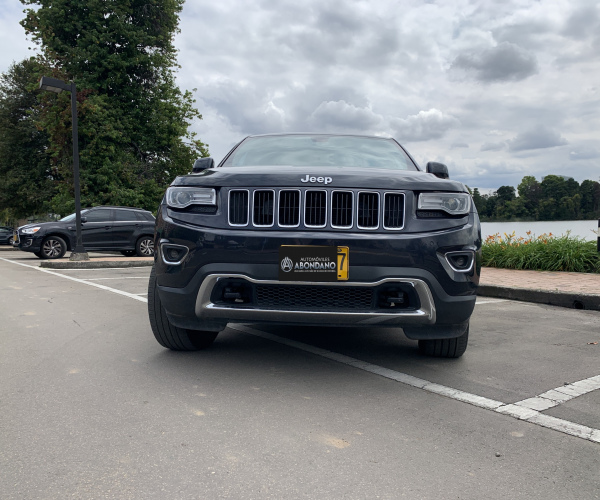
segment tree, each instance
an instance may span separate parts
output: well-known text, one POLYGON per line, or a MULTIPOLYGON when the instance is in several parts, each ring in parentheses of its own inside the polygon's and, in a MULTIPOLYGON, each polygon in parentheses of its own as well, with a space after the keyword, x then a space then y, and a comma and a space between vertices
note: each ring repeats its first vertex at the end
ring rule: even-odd
POLYGON ((538 218, 538 213, 539 203, 542 195, 540 183, 532 176, 524 176, 517 189, 519 195, 519 199, 521 199, 526 210, 529 216, 537 220, 538 218))
POLYGON ((48 146, 48 135, 36 126, 38 98, 37 85, 41 74, 46 69, 33 58, 11 65, 6 73, 0 75, 0 210, 5 211, 5 217, 13 219, 23 218, 29 215, 43 212, 49 208, 48 203, 54 192, 57 173, 51 167, 50 159, 46 153, 48 146))
POLYGON ((515 192, 515 188, 511 186, 501 186, 496 192, 499 200, 506 203, 511 201, 515 199, 516 195, 515 192))
POLYGON ((482 216, 484 215, 485 207, 485 200, 481 194, 480 193, 478 188, 474 188, 473 191, 472 195, 474 203, 479 214, 482 216))
MULTIPOLYGON (((189 171, 194 159, 208 154, 207 147, 188 130, 193 120, 202 117, 194 107, 191 93, 182 91, 175 85, 176 51, 173 44, 183 0, 124 0, 120 2, 107 2, 103 0, 20 0, 30 7, 22 24, 35 43, 41 46, 41 58, 52 70, 51 76, 65 80, 75 79, 77 86, 82 205, 113 204, 136 206, 154 210, 165 188, 175 176, 189 171)), ((39 125, 50 134, 49 156, 61 178, 51 204, 56 211, 63 214, 73 209, 71 190, 72 181, 71 132, 69 95, 56 96, 45 93, 40 108, 39 125)))

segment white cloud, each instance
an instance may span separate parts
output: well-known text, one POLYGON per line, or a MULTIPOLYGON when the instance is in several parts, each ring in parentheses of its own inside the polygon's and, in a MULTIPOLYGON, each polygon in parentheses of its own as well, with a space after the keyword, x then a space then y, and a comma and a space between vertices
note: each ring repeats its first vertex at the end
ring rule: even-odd
POLYGON ((514 152, 529 150, 551 148, 568 144, 568 141, 561 136, 559 132, 542 125, 541 125, 516 135, 518 136, 508 141, 509 150, 514 152))
POLYGON ((442 111, 433 108, 426 111, 420 111, 418 114, 409 116, 405 119, 394 119, 390 120, 390 125, 394 133, 398 140, 406 142, 421 141, 425 141, 433 139, 438 139, 444 136, 447 131, 453 127, 457 127, 460 123, 455 117, 443 113, 442 111))
MULTIPOLYGON (((503 184, 517 186, 524 174, 540 177, 551 172, 567 173, 579 181, 597 177, 600 161, 597 152, 597 132, 600 128, 600 100, 596 82, 600 81, 600 14, 598 2, 591 0, 511 0, 503 3, 484 0, 457 0, 450 2, 341 0, 321 1, 221 0, 217 2, 185 1, 175 44, 179 51, 177 81, 183 89, 198 89, 193 93, 204 119, 192 126, 218 160, 238 141, 249 134, 296 131, 352 132, 395 136, 423 166, 428 161, 441 161, 449 165, 451 177, 480 188, 496 188, 503 184)), ((16 0, 0 0, 0 72, 32 53, 20 24, 23 6, 16 0)))

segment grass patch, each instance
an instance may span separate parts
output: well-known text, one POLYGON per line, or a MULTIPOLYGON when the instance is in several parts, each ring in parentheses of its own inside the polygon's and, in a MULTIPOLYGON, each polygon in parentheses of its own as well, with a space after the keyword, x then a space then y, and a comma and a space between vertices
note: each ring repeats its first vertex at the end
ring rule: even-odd
POLYGON ((600 255, 597 251, 597 241, 588 241, 575 237, 571 237, 569 233, 560 237, 556 237, 551 234, 543 234, 537 237, 528 232, 526 238, 520 237, 516 238, 514 233, 501 235, 498 233, 485 239, 482 249, 482 265, 490 267, 547 271, 583 272, 588 273, 600 273, 600 255))

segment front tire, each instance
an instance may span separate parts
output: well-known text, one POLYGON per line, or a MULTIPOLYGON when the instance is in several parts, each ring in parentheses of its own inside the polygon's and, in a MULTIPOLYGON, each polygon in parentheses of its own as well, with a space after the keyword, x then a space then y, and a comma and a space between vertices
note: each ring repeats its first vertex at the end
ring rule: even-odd
POLYGON ((152 237, 148 236, 143 236, 139 238, 136 244, 136 252, 138 256, 143 257, 152 257, 154 254, 154 241, 152 237))
POLYGON ((467 325, 464 333, 458 337, 445 339, 434 339, 418 340, 419 353, 432 357, 447 358, 458 358, 463 355, 467 348, 469 331, 469 325, 467 325))
POLYGON ((57 259, 62 258, 65 254, 67 250, 67 246, 64 240, 57 236, 49 236, 42 241, 41 249, 40 250, 41 258, 46 259, 57 259))
POLYGON ((185 329, 177 327, 171 324, 161 303, 156 282, 155 267, 153 266, 151 271, 148 290, 148 309, 150 324, 154 335, 159 344, 166 348, 177 351, 193 351, 207 348, 213 343, 219 332, 204 331, 185 329))

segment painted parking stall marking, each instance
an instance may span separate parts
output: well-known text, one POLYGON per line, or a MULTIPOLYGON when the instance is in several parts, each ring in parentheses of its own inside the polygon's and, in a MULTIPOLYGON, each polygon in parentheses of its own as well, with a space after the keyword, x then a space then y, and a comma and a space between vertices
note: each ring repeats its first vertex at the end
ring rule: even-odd
POLYGON ((96 283, 86 280, 77 278, 46 269, 18 262, 3 258, 0 258, 2 260, 14 264, 36 270, 42 272, 57 276, 80 283, 95 287, 107 291, 128 297, 143 302, 147 302, 147 299, 124 291, 109 287, 96 283))
MULTIPOLYGON (((431 393, 470 404, 474 406, 525 421, 550 429, 596 443, 600 443, 600 430, 543 414, 541 412, 578 397, 600 389, 600 375, 585 379, 550 390, 536 396, 510 404, 455 389, 341 354, 324 349, 281 337, 240 324, 236 324, 227 327, 241 333, 255 336, 313 354, 431 393)), ((50 274, 147 303, 147 298, 93 282, 103 278, 80 279, 57 272, 3 258, 0 260, 50 274)), ((510 302, 506 299, 477 301, 476 305, 510 302)))
MULTIPOLYGON (((521 405, 530 400, 525 400, 512 404, 508 404, 448 387, 409 375, 340 354, 299 342, 283 338, 243 325, 232 325, 228 328, 259 337, 295 348, 339 362, 425 391, 467 403, 485 409, 526 421, 567 434, 594 442, 600 443, 600 430, 542 414, 538 411, 521 405)), ((600 379, 600 375, 568 385, 574 387, 577 383, 577 389, 573 391, 571 399, 575 397, 574 393, 585 394, 600 387, 595 385, 600 379), (588 389, 583 393, 584 386, 588 389)), ((553 392, 548 390, 545 394, 553 392)))

